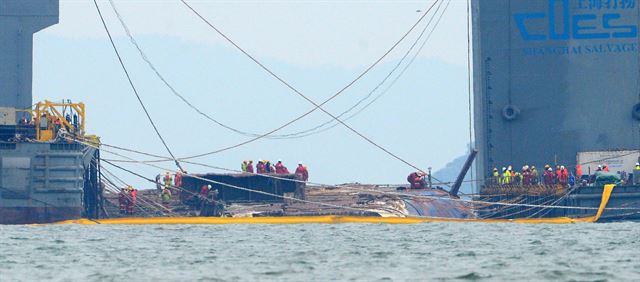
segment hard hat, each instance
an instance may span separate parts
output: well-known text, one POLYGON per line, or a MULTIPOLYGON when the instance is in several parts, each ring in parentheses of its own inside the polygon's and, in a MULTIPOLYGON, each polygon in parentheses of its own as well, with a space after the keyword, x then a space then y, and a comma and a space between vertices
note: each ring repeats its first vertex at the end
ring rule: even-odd
POLYGON ((493 171, 497 171, 498 169, 497 168, 493 168, 493 171))
POLYGON ((640 162, 639 164, 637 161, 636 166, 640 166, 640 162))
POLYGON ((535 166, 531 166, 531 169, 535 169, 536 167, 535 166))
POLYGON ((602 165, 598 165, 598 168, 602 168, 602 165))
POLYGON ((548 171, 553 171, 551 167, 550 168, 549 166, 548 171))
POLYGON ((303 164, 302 161, 299 161, 298 164, 301 165, 303 164))
POLYGON ((211 185, 207 185, 207 188, 210 189, 213 187, 211 185))
POLYGON ((502 171, 506 171, 506 167, 502 167, 502 171))
POLYGON ((563 169, 566 167, 562 166, 559 168, 563 169))
POLYGON ((278 159, 278 162, 282 162, 282 160, 280 159, 278 159))

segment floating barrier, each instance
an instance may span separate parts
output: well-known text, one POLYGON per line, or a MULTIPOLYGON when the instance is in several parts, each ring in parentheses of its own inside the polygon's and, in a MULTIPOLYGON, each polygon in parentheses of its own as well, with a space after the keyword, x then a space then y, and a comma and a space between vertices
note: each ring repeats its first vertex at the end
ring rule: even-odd
POLYGON ((333 224, 356 223, 389 224, 412 224, 434 222, 464 222, 487 223, 511 223, 534 224, 565 224, 587 222, 597 222, 602 215, 609 201, 614 185, 605 185, 603 191, 601 202, 596 215, 590 217, 580 218, 559 217, 553 218, 533 218, 511 219, 467 219, 445 218, 423 217, 364 217, 342 216, 320 216, 278 217, 164 217, 142 218, 119 218, 94 220, 86 219, 70 220, 54 223, 55 224, 69 224, 92 225, 100 224, 113 225, 159 225, 182 224, 296 224, 333 224))

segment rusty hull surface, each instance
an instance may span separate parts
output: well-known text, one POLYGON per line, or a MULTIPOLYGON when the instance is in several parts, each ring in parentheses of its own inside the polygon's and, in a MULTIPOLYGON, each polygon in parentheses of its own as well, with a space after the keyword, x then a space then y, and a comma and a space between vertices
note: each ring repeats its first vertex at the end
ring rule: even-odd
POLYGON ((271 204, 251 204, 231 205, 226 208, 226 212, 233 216, 304 216, 327 215, 376 216, 389 217, 405 217, 409 216, 426 217, 457 218, 475 218, 471 204, 456 201, 452 201, 447 192, 439 189, 426 189, 397 191, 395 186, 387 186, 356 184, 345 184, 337 186, 307 186, 307 202, 288 200, 283 204, 279 205, 271 204), (430 198, 418 198, 425 195, 430 198))
MULTIPOLYGON (((317 186, 307 185, 305 202, 288 199, 283 202, 246 202, 225 204, 225 216, 236 217, 287 216, 309 216, 332 215, 356 216, 407 217, 407 216, 453 218, 472 218, 476 217, 470 204, 457 201, 452 201, 447 192, 439 189, 426 189, 397 191, 397 186, 354 184, 346 184, 335 186, 317 186), (428 196, 437 198, 416 198, 412 196, 428 196)), ((139 190, 138 194, 139 204, 143 201, 152 205, 141 205, 136 210, 135 216, 140 217, 175 216, 199 216, 199 211, 182 204, 177 196, 173 198, 169 212, 151 206, 161 207, 157 190, 139 190)), ((109 217, 121 217, 130 215, 120 215, 117 210, 117 195, 108 193, 106 206, 109 211, 109 217)), ((284 193, 288 197, 293 197, 293 193, 284 193)))

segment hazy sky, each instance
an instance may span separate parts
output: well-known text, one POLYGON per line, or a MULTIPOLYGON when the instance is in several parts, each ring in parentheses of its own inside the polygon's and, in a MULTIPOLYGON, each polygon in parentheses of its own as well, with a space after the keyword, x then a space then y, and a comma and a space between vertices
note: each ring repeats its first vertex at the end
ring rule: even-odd
MULTIPOLYGON (((420 16, 434 1, 199 1, 188 1, 213 23, 244 48, 309 97, 319 102, 333 95, 385 52, 420 16)), ((260 69, 198 19, 178 1, 140 1, 115 1, 124 19, 148 56, 179 92, 212 117, 241 130, 260 133, 272 130, 314 107, 260 69)), ((468 140, 466 1, 453 0, 438 27, 414 63, 388 92, 358 116, 348 121, 350 125, 396 154, 425 169, 431 165, 436 170, 466 151, 468 140)), ((121 70, 91 1, 60 1, 60 23, 35 35, 34 62, 34 101, 70 99, 87 103, 89 130, 107 143, 159 154, 167 155, 145 117, 121 70)), ((365 183, 402 183, 412 168, 390 157, 340 125, 325 132, 305 138, 286 140, 263 140, 197 160, 213 165, 237 169, 243 159, 281 159, 292 169, 299 160, 308 165, 312 181, 328 183, 358 182, 365 183)), ((99 1, 107 22, 142 98, 175 154, 180 157, 216 150, 248 139, 208 121, 183 104, 153 74, 130 43, 107 1, 99 1)), ((420 25, 390 56, 354 86, 325 107, 337 115, 369 93, 393 67, 413 42, 424 25, 420 25)), ((319 111, 277 133, 284 134, 307 129, 331 118, 319 111)), ((139 165, 126 165, 150 177, 160 170, 139 165)), ((125 179, 143 188, 149 185, 122 172, 117 173, 125 179)), ((185 165, 190 172, 211 171, 196 166, 185 165)), ((102 158, 116 158, 105 153, 102 158)))

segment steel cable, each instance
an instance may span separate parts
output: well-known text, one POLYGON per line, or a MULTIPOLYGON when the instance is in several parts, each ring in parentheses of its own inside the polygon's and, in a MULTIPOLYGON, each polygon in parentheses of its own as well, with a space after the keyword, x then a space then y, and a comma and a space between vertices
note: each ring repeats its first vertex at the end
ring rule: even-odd
MULTIPOLYGON (((325 184, 320 184, 324 186, 350 189, 356 191, 378 193, 416 198, 433 199, 439 199, 465 203, 495 205, 514 206, 535 207, 561 209, 573 209, 596 210, 599 208, 591 207, 565 206, 536 205, 528 204, 515 204, 496 202, 473 200, 460 199, 438 196, 416 195, 411 194, 377 190, 354 187, 325 184)), ((248 188, 231 185, 224 183, 213 181, 190 174, 187 174, 191 177, 216 184, 230 187, 277 197, 281 197, 282 196, 250 189, 248 188)), ((109 150, 101 149, 101 150, 114 155, 128 159, 134 163, 141 164, 163 170, 169 171, 176 173, 176 171, 133 159, 129 157, 109 150)), ((77 142, 84 145, 98 148, 97 146, 78 140, 66 137, 64 138, 70 141, 77 142)), ((638 210, 634 208, 606 208, 606 210, 638 210)), ((299 201, 298 199, 287 197, 287 199, 299 201)), ((264 175, 266 177, 272 177, 274 176, 264 175)), ((155 183, 155 180, 147 179, 155 183)))
POLYGON ((126 77, 133 91, 148 120, 152 126, 156 134, 173 160, 177 167, 181 170, 183 170, 180 164, 170 149, 163 137, 160 133, 150 114, 142 100, 133 82, 129 73, 117 48, 115 44, 111 34, 105 21, 99 6, 96 0, 93 0, 94 4, 106 33, 113 49, 118 59, 120 65, 123 70, 126 77))
POLYGON ((366 74, 391 52, 395 47, 399 45, 402 40, 407 37, 410 32, 425 18, 428 13, 435 5, 439 1, 435 1, 429 8, 409 30, 384 54, 351 82, 327 100, 319 104, 315 102, 294 87, 272 71, 250 54, 232 40, 224 33, 216 27, 191 6, 184 0, 179 0, 198 17, 221 36, 269 74, 295 93, 314 106, 313 110, 286 124, 259 137, 238 144, 214 151, 183 158, 181 160, 201 157, 217 153, 249 143, 271 134, 298 120, 317 109, 320 110, 369 143, 401 162, 419 171, 424 171, 383 147, 345 123, 334 115, 322 108, 322 106, 342 93, 366 74))
MULTIPOLYGON (((344 121, 348 121, 361 113, 370 106, 383 96, 388 93, 388 92, 404 74, 414 62, 423 49, 440 22, 450 3, 450 1, 448 1, 441 14, 426 38, 418 49, 414 54, 412 58, 404 67, 396 77, 389 83, 387 87, 361 108, 354 113, 345 118, 344 121)), ((299 136, 304 137, 316 134, 327 131, 339 125, 339 123, 335 123, 330 126, 323 128, 310 134, 299 136)), ((333 120, 330 121, 333 122, 333 120)))

